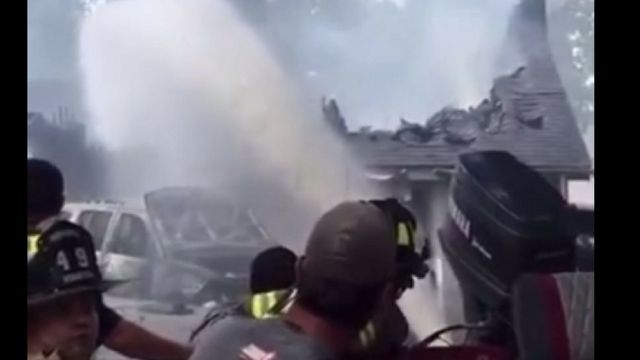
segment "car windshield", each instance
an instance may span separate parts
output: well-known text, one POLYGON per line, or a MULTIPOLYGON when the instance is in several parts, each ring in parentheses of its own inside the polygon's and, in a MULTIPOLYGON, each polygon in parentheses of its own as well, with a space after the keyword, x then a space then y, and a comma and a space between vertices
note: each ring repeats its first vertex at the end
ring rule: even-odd
POLYGON ((157 212, 158 221, 166 237, 171 241, 179 243, 245 242, 253 242, 265 238, 265 235, 249 210, 219 199, 212 195, 197 191, 187 195, 183 194, 168 195, 163 197, 161 206, 156 206, 152 211, 157 212))

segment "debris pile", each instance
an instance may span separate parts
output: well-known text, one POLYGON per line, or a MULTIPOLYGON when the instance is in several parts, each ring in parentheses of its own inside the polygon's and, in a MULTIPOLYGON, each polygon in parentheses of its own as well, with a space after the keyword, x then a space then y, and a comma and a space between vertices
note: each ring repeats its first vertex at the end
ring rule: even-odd
MULTIPOLYGON (((401 118, 399 127, 394 131, 384 131, 372 130, 368 127, 360 129, 357 135, 363 135, 374 141, 382 138, 386 138, 407 144, 429 144, 437 142, 453 145, 468 146, 484 133, 493 134, 503 132, 503 124, 507 118, 514 120, 518 125, 540 130, 543 126, 544 110, 540 105, 536 92, 515 91, 527 79, 523 79, 524 67, 520 67, 512 74, 497 78, 488 98, 481 101, 478 105, 463 109, 446 107, 436 113, 426 120, 424 124, 414 123, 401 118)), ((323 112, 325 119, 333 129, 342 134, 349 134, 344 119, 335 100, 329 100, 323 99, 323 112)))

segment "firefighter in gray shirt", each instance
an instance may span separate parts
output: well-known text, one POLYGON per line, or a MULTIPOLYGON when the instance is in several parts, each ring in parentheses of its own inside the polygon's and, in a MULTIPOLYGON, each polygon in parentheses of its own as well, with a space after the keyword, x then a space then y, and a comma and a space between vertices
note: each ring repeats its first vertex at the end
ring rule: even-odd
POLYGON ((193 360, 274 360, 305 359, 324 360, 344 358, 357 338, 359 331, 376 312, 381 311, 393 303, 394 295, 392 282, 394 277, 396 249, 393 227, 388 218, 374 205, 363 202, 346 202, 338 205, 323 215, 314 226, 297 269, 296 294, 293 303, 281 318, 258 320, 232 316, 223 320, 216 326, 204 330, 191 358, 193 360))

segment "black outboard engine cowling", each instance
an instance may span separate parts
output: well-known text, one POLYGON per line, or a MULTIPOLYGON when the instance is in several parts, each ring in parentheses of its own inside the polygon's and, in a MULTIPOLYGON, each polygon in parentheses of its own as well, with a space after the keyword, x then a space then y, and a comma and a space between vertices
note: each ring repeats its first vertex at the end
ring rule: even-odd
POLYGON ((505 151, 485 151, 461 155, 452 186, 449 211, 443 226, 439 231, 439 237, 444 252, 459 282, 465 298, 465 316, 468 322, 486 319, 494 314, 506 313, 511 287, 518 276, 526 272, 545 273, 572 271, 575 267, 575 237, 568 224, 568 206, 560 193, 539 174, 505 151), (477 313, 469 313, 469 302, 474 302, 473 307, 477 313))

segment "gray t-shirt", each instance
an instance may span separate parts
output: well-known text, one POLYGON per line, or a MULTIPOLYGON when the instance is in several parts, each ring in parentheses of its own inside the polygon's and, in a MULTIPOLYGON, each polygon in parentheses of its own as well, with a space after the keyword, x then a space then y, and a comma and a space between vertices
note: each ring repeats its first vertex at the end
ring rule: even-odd
POLYGON ((216 325, 203 329, 190 360, 337 360, 338 358, 327 349, 309 337, 293 328, 281 319, 258 320, 237 316, 230 316, 220 321, 216 325))

